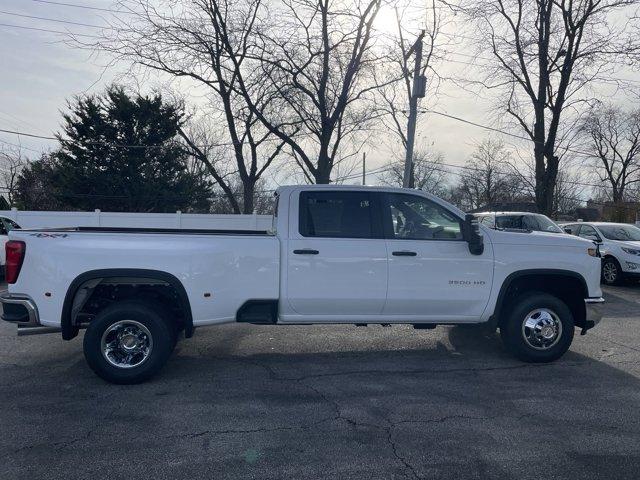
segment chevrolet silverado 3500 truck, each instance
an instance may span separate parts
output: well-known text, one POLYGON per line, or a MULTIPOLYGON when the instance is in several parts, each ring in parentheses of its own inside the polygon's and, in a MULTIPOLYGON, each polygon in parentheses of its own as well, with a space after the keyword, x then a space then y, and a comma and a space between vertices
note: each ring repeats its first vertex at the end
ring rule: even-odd
POLYGON ((273 231, 221 231, 96 228, 12 231, 6 247, 8 293, 2 294, 3 319, 18 324, 18 334, 60 332, 63 339, 72 340, 85 327, 84 356, 94 372, 111 383, 136 383, 148 379, 165 365, 179 336, 191 337, 196 327, 233 322, 266 325, 335 324, 411 324, 420 329, 438 325, 477 324, 499 331, 506 347, 519 359, 530 362, 550 362, 567 352, 577 327, 584 333, 601 319, 600 264, 598 248, 589 241, 569 235, 539 232, 495 230, 478 225, 474 218, 442 200, 418 190, 325 185, 283 187, 278 189, 273 231))

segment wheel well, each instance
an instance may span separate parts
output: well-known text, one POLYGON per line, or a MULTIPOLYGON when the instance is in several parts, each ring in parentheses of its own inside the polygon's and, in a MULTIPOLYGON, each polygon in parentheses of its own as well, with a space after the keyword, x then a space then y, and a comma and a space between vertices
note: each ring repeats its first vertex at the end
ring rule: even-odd
POLYGON ((186 338, 193 335, 193 324, 190 305, 186 292, 180 281, 174 276, 164 272, 130 270, 109 270, 89 272, 76 278, 69 288, 64 302, 61 322, 63 339, 68 340, 76 336, 80 327, 89 324, 101 310, 117 301, 133 299, 147 301, 151 304, 160 306, 170 313, 179 328, 184 329, 186 338))
POLYGON ((528 291, 544 292, 552 295, 565 302, 573 314, 575 325, 582 328, 585 324, 586 312, 584 299, 588 297, 588 291, 584 279, 573 271, 564 273, 534 273, 517 275, 506 280, 500 292, 494 316, 497 320, 498 327, 505 318, 504 312, 510 311, 509 305, 521 294, 528 291))

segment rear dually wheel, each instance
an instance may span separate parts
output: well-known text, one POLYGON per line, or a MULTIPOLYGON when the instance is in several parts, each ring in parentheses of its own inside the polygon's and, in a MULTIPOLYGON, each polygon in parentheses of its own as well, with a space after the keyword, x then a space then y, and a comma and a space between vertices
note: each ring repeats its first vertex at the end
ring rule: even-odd
POLYGON ((120 301, 99 312, 87 329, 83 343, 85 357, 92 370, 99 376, 109 382, 119 384, 130 384, 141 383, 156 374, 166 363, 175 345, 176 339, 176 329, 162 311, 147 303, 136 301, 120 301))

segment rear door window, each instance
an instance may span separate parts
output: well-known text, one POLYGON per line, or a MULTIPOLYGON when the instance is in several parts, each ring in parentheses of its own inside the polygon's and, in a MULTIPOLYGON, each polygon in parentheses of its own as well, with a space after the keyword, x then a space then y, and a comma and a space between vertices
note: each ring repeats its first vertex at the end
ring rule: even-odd
POLYGON ((324 192, 301 192, 300 197, 299 226, 299 233, 305 237, 358 238, 379 238, 379 229, 375 227, 375 219, 371 196, 368 192, 353 192, 328 191, 324 192))

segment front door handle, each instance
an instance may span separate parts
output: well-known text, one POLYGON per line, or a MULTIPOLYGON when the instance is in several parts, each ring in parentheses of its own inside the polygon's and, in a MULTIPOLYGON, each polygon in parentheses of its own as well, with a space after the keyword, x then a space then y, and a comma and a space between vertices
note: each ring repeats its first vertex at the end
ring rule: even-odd
POLYGON ((395 251, 391 253, 394 256, 417 256, 417 253, 412 251, 395 251))
POLYGON ((315 255, 319 254, 319 251, 318 250, 310 249, 297 249, 293 251, 294 254, 301 255, 315 255))

